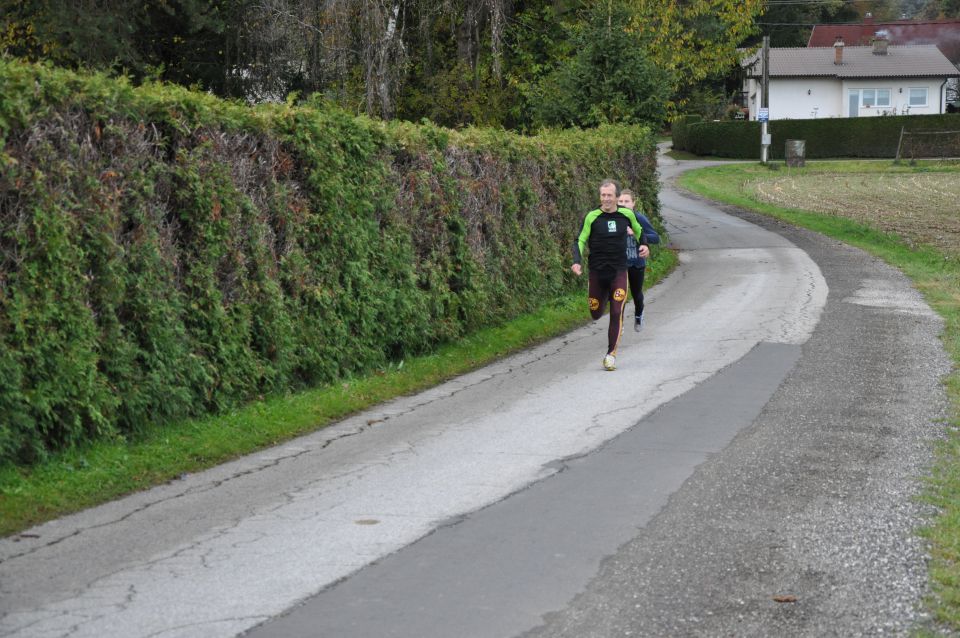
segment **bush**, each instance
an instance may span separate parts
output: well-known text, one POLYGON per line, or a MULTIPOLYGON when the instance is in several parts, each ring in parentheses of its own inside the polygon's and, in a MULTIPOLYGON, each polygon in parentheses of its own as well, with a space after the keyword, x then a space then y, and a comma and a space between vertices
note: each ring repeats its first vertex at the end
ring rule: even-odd
POLYGON ((99 437, 129 436, 148 425, 226 409, 258 396, 328 382, 424 351, 479 327, 504 321, 569 291, 577 284, 567 274, 569 251, 581 215, 596 204, 596 186, 603 177, 614 177, 634 186, 648 210, 656 214, 655 140, 646 128, 625 125, 580 132, 548 131, 533 139, 495 130, 452 131, 429 124, 383 123, 320 107, 275 105, 253 109, 175 87, 154 84, 137 89, 99 75, 86 76, 0 59, 0 460, 34 461, 49 452, 99 437))
MULTIPOLYGON (((895 116, 801 120, 774 120, 767 127, 773 141, 769 150, 769 159, 784 159, 786 141, 791 139, 806 140, 805 153, 807 159, 848 157, 859 158, 895 158, 902 128, 908 131, 933 130, 960 130, 960 113, 943 115, 895 116)), ((713 122, 692 122, 688 119, 680 129, 681 149, 697 154, 746 159, 759 159, 761 151, 761 124, 755 121, 713 122)), ((960 148, 940 149, 939 152, 960 155, 960 148)), ((678 128, 674 125, 674 148, 678 148, 678 128)))
POLYGON ((672 137, 672 147, 674 150, 689 151, 691 142, 690 131, 690 125, 703 121, 701 115, 682 115, 673 121, 671 133, 672 137))

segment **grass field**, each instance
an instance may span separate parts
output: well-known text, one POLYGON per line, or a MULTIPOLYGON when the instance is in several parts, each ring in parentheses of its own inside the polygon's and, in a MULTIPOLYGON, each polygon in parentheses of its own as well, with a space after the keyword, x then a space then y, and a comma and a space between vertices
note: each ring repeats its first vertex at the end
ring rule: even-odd
POLYGON ((889 162, 809 162, 807 167, 775 170, 758 164, 733 164, 685 173, 680 179, 680 185, 703 196, 803 226, 871 252, 904 272, 924 295, 931 307, 945 319, 945 331, 941 338, 955 365, 955 372, 944 382, 953 407, 947 440, 939 444, 924 498, 938 507, 939 515, 928 528, 919 531, 930 543, 929 575, 933 593, 927 604, 937 626, 917 629, 917 635, 956 635, 960 630, 960 428, 960 375, 956 371, 960 362, 960 163, 921 162, 918 166, 896 166, 889 162))

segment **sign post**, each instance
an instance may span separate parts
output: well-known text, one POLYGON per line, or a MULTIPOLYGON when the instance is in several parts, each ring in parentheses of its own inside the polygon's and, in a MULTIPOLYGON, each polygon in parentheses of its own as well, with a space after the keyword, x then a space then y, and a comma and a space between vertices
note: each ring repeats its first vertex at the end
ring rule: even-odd
POLYGON ((769 112, 768 108, 764 107, 758 110, 758 119, 761 123, 761 163, 767 163, 768 159, 769 149, 771 142, 771 137, 768 131, 769 112))

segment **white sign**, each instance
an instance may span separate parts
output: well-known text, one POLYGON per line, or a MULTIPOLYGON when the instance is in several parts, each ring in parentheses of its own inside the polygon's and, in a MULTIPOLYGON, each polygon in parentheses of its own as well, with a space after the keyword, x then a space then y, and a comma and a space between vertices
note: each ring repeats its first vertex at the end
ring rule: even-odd
POLYGON ((769 120, 769 110, 766 106, 758 109, 757 120, 761 122, 765 122, 769 120))
POLYGON ((770 146, 772 143, 772 135, 769 133, 765 134, 762 134, 761 139, 761 144, 765 146, 770 146))

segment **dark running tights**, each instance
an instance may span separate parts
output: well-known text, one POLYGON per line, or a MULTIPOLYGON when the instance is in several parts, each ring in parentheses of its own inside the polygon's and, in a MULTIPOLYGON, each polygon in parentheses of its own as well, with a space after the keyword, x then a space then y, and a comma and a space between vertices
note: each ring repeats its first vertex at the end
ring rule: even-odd
POLYGON ((622 331, 623 316, 623 308, 626 300, 627 276, 626 270, 606 272, 598 272, 590 270, 588 280, 588 293, 591 317, 597 321, 604 314, 606 303, 610 301, 610 321, 608 331, 608 354, 616 354, 617 348, 622 331))
POLYGON ((644 307, 643 285, 644 281, 645 267, 631 267, 627 269, 628 274, 630 293, 634 300, 635 314, 638 316, 643 313, 644 307))

